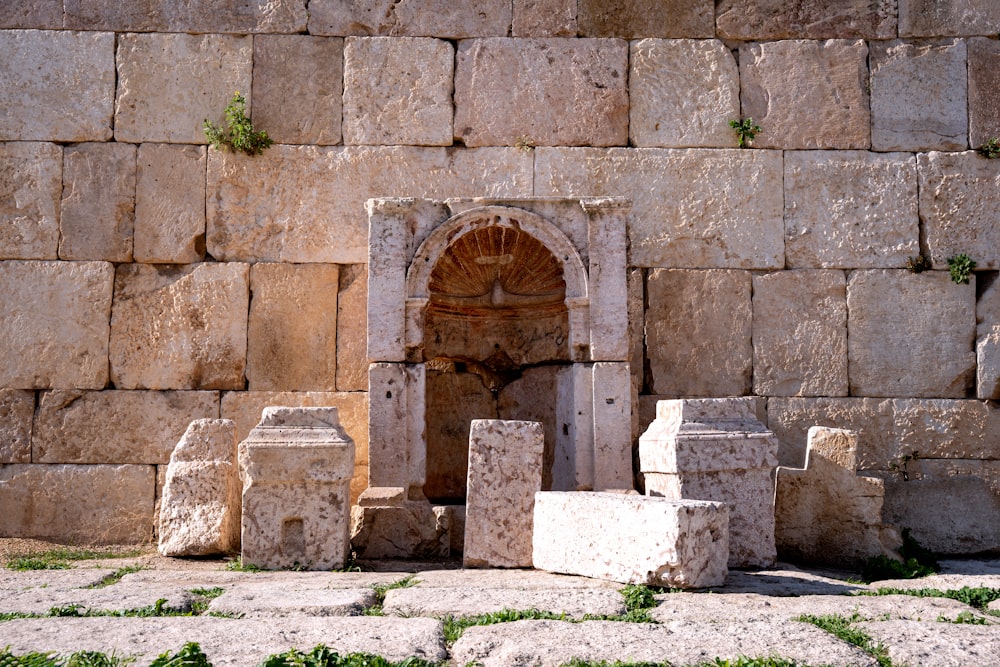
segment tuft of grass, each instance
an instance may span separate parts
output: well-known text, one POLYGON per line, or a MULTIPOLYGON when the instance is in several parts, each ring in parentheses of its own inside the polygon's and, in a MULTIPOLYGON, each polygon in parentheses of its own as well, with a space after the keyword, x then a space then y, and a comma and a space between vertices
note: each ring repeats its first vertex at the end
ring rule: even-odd
POLYGON ((227 561, 225 568, 227 571, 246 572, 254 573, 263 572, 262 568, 252 564, 244 564, 242 557, 237 557, 237 558, 227 561))
POLYGON ((246 112, 246 99, 238 90, 225 108, 226 127, 216 125, 206 118, 203 123, 203 130, 210 144, 218 150, 227 149, 236 152, 243 152, 251 156, 258 155, 273 144, 266 131, 256 131, 246 112))
POLYGON ((972 272, 978 264, 965 253, 961 253, 947 259, 951 281, 957 284, 969 284, 970 279, 972 272))
POLYGON ((989 159, 1000 158, 1000 138, 996 137, 993 137, 976 149, 979 154, 989 159))
POLYGON ((141 550, 135 549, 120 551, 101 551, 88 549, 62 548, 33 553, 13 559, 5 565, 8 569, 21 571, 59 569, 69 569, 73 561, 135 557, 141 554, 141 550))
POLYGON ((363 615, 370 616, 380 616, 384 615, 383 606, 386 595, 389 590, 412 587, 420 582, 414 575, 409 575, 399 580, 388 584, 376 584, 372 586, 376 596, 375 603, 363 611, 363 615))
POLYGON ((138 572, 144 569, 143 566, 127 566, 118 569, 102 578, 99 582, 87 587, 91 589, 97 589, 110 586, 120 582, 125 575, 138 572))
POLYGON ((907 595, 922 598, 938 597, 956 600, 982 611, 986 611, 989 604, 996 600, 1000 599, 1000 588, 980 587, 975 588, 966 586, 959 589, 944 590, 927 588, 923 589, 881 588, 871 591, 860 591, 855 595, 872 596, 895 595, 907 595))
POLYGON ((202 615, 206 612, 211 601, 224 593, 224 589, 220 587, 215 587, 211 588, 196 588, 189 591, 194 597, 190 607, 193 615, 202 615))
POLYGON ((739 148, 748 148, 758 134, 763 132, 759 125, 755 124, 752 118, 737 120, 729 120, 729 126, 736 132, 739 148))
POLYGON ((134 656, 117 656, 114 652, 110 655, 101 652, 89 651, 78 651, 64 657, 57 656, 54 652, 34 652, 18 655, 13 654, 8 647, 0 650, 0 666, 7 667, 120 667, 134 663, 136 659, 134 656))
POLYGON ((525 620, 546 620, 573 621, 563 613, 556 613, 535 609, 522 610, 502 609, 501 611, 471 616, 457 617, 448 616, 443 619, 445 640, 447 645, 451 645, 459 639, 468 627, 477 626, 483 626, 525 620))
POLYGON ((284 653, 271 655, 262 662, 258 667, 437 667, 438 663, 415 657, 410 657, 398 662, 392 662, 383 657, 377 655, 364 653, 353 653, 341 655, 322 644, 315 647, 308 653, 295 649, 290 650, 284 653))
MULTIPOLYGON (((901 532, 903 543, 898 552, 902 562, 882 555, 869 558, 862 567, 862 579, 867 583, 880 580, 891 579, 913 579, 932 575, 941 569, 935 554, 918 543, 912 536, 909 528, 903 528, 901 532)), ((904 458, 903 465, 917 456, 916 452, 904 458)))
POLYGON ((876 644, 872 637, 860 629, 853 626, 854 622, 865 620, 856 613, 849 618, 838 614, 821 616, 807 615, 798 616, 795 620, 812 624, 846 642, 856 646, 870 655, 876 660, 880 667, 894 667, 887 650, 881 643, 876 644))
POLYGON ((975 615, 970 611, 962 611, 954 619, 950 619, 942 615, 938 615, 937 622, 960 624, 983 625, 988 625, 989 621, 986 619, 975 615))
POLYGON ((188 642, 180 649, 175 653, 168 651, 161 654, 150 664, 150 667, 212 667, 212 663, 210 662, 198 643, 192 642, 188 642))

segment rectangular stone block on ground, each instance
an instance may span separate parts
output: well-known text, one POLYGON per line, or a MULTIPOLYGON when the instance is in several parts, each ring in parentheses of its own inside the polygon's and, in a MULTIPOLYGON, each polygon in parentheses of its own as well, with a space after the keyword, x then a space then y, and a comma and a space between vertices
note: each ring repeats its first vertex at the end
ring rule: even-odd
POLYGON ((580 34, 589 37, 615 37, 628 39, 652 37, 665 38, 706 38, 714 36, 714 9, 712 0, 628 0, 610 3, 605 0, 579 0, 577 10, 577 18, 580 34))
POLYGON ((539 492, 535 497, 532 555, 535 568, 629 583, 688 588, 697 588, 722 585, 727 574, 728 540, 728 509, 724 504, 704 501, 677 501, 626 494, 575 492, 539 492))
POLYGON ((337 363, 336 388, 340 391, 368 391, 367 328, 367 265, 361 264, 340 266, 339 289, 337 300, 337 332, 336 343, 337 363))
POLYGON ((0 31, 0 52, 6 54, 0 66, 0 98, 4 99, 4 112, 0 117, 0 140, 77 142, 109 140, 112 135, 111 124, 116 81, 114 54, 115 36, 111 33, 82 33, 59 31, 0 31))
POLYGON ((469 439, 469 468, 467 488, 465 534, 463 566, 470 567, 532 567, 532 516, 536 493, 541 490, 544 435, 542 424, 537 422, 474 419, 471 424, 469 439))
POLYGON ((136 262, 185 264, 202 261, 205 251, 205 171, 208 160, 205 147, 148 143, 140 145, 138 150, 133 255, 136 262))
POLYGON ((108 383, 108 323, 111 307, 114 267, 108 262, 91 262, 0 261, 0 311, 5 315, 0 320, 0 347, 5 353, 5 362, 0 368, 0 387, 29 389, 40 388, 68 388, 101 389, 108 383))
POLYGON ((35 403, 34 393, 30 391, 11 389, 0 389, 0 464, 17 463, 31 463, 31 447, 32 421, 35 403))
POLYGON ((746 40, 853 38, 882 39, 896 37, 896 2, 871 2, 867 0, 809 0, 794 2, 783 0, 721 0, 716 7, 716 23, 719 36, 730 39, 746 40))
POLYGON ((235 33, 300 32, 305 30, 307 14, 304 0, 274 0, 237 3, 220 3, 209 0, 186 0, 182 3, 171 0, 138 0, 131 2, 109 3, 98 0, 65 0, 65 27, 80 30, 100 30, 177 33, 235 33))
POLYGON ((577 0, 513 0, 512 37, 575 37, 578 31, 577 16, 577 0))
POLYGON ((968 52, 968 67, 969 135, 970 145, 974 150, 993 138, 1000 136, 1000 41, 978 37, 966 40, 968 52))
POLYGON ((56 259, 58 250, 60 205, 62 186, 62 148, 55 144, 27 142, 0 143, 0 259, 56 259))
POLYGON ((507 0, 486 0, 475 3, 455 3, 450 0, 422 0, 402 2, 389 0, 310 0, 308 32, 315 35, 341 35, 428 36, 453 39, 489 36, 507 36, 511 25, 511 2, 507 0))
POLYGON ((993 35, 1000 31, 1000 7, 994 3, 981 0, 899 0, 899 37, 929 37, 942 36, 993 35))

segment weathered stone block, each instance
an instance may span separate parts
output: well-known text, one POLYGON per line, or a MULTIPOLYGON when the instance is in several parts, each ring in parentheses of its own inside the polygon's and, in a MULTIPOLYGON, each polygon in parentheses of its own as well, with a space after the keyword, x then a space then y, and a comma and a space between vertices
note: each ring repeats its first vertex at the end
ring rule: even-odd
POLYGON ((453 118, 452 99, 455 57, 452 45, 447 41, 428 38, 348 37, 344 49, 344 144, 449 146, 453 139, 452 122, 453 118))
POLYGON ((605 146, 626 145, 628 140, 628 44, 621 40, 574 39, 516 39, 494 38, 460 42, 458 48, 455 81, 455 135, 467 146, 514 145, 527 139, 534 145, 605 146))
POLYGON ((629 583, 688 588, 698 588, 721 585, 727 575, 728 535, 728 508, 724 504, 705 501, 678 501, 625 494, 573 492, 541 492, 536 495, 534 510, 533 558, 534 568, 629 583))
POLYGON ((165 556, 198 556, 232 552, 240 547, 240 528, 241 485, 236 457, 235 423, 230 420, 200 419, 192 421, 171 454, 158 514, 158 551, 165 556))
POLYGON ((11 389, 0 389, 0 464, 19 463, 31 463, 31 446, 32 424, 35 401, 34 393, 30 391, 11 389))
POLYGON ((935 268, 947 269, 947 259, 961 253, 966 253, 977 262, 977 269, 1000 269, 1000 212, 992 203, 1000 185, 1000 160, 985 160, 972 151, 962 153, 933 153, 917 155, 917 162, 920 181, 920 214, 925 226, 928 246, 935 268))
POLYGON ((280 144, 334 145, 341 142, 343 90, 343 39, 316 37, 305 35, 261 35, 254 37, 253 86, 252 102, 254 127, 266 130, 270 138, 280 144))
POLYGON ((338 266, 326 264, 297 264, 259 263, 252 266, 250 274, 251 301, 249 314, 246 375, 251 390, 299 391, 304 390, 331 391, 336 388, 337 324, 338 266))
POLYGON ((751 118, 764 129, 753 142, 754 147, 797 149, 825 148, 838 149, 867 149, 870 144, 870 121, 867 62, 868 48, 862 40, 831 39, 826 41, 796 40, 744 44, 740 46, 741 95, 742 115, 751 118))
POLYGON ((979 338, 976 345, 977 365, 977 373, 976 396, 981 399, 1000 400, 1000 326, 995 331, 979 338))
POLYGON ((589 37, 617 37, 629 39, 648 37, 705 38, 714 36, 714 9, 712 0, 627 0, 623 2, 609 2, 605 0, 580 0, 577 11, 580 34, 589 37))
POLYGON ((938 554, 974 554, 997 550, 1000 546, 1000 497, 991 490, 985 480, 975 476, 958 475, 944 479, 899 481, 886 481, 884 510, 885 522, 898 526, 911 528, 912 537, 924 547, 938 554))
POLYGON ((13 142, 0 144, 0 259, 56 259, 58 251, 60 202, 62 187, 62 149, 57 145, 46 143, 13 142))
POLYGON ((28 3, 21 3, 11 2, 0 5, 0 29, 24 28, 29 29, 46 29, 57 30, 63 28, 63 5, 62 0, 38 0, 28 3))
POLYGON ((119 265, 115 282, 114 306, 111 319, 110 355, 112 380, 119 389, 243 389, 247 346, 248 265, 236 263, 202 263, 193 265, 164 267, 135 264, 119 265))
POLYGON ((786 265, 791 268, 903 268, 909 258, 920 254, 917 203, 918 198, 916 164, 912 155, 904 153, 882 154, 858 151, 802 151, 785 154, 785 237, 786 265))
POLYGON ((127 144, 109 143, 90 143, 66 148, 64 153, 63 184, 61 208, 59 255, 61 259, 80 260, 102 260, 114 262, 127 262, 132 260, 133 231, 136 187, 136 147, 127 144))
POLYGON ((964 150, 967 146, 968 123, 966 63, 967 53, 965 41, 959 40, 946 40, 939 42, 908 42, 898 41, 873 43, 871 50, 871 85, 872 149, 880 151, 964 150))
POLYGON ((632 201, 632 212, 629 220, 630 266, 704 268, 784 268, 784 252, 782 209, 782 157, 778 151, 557 148, 535 149, 535 194, 541 196, 600 196, 612 191, 632 201), (754 225, 747 225, 745 220, 754 220, 754 225))
POLYGON ((166 464, 170 459, 170 453, 192 420, 217 418, 219 414, 219 397, 217 392, 87 391, 55 391, 41 392, 33 435, 33 461, 39 463, 88 463, 166 464))
POLYGON ((367 338, 367 265, 361 264, 340 266, 339 289, 337 300, 336 369, 336 386, 339 391, 368 391, 368 363, 366 350, 367 338))
POLYGON ((669 40, 647 39, 630 43, 630 63, 629 86, 630 95, 629 132, 632 144, 636 146, 691 147, 731 147, 735 145, 735 136, 727 121, 740 117, 739 86, 739 73, 734 57, 722 42, 714 40, 669 40))
POLYGON ((98 544, 131 544, 148 542, 152 535, 155 482, 155 467, 136 465, 54 465, 20 464, 0 466, 0 505, 5 509, 0 515, 0 535, 46 539, 65 543, 98 544))
POLYGON ((132 142, 155 141, 175 143, 207 143, 202 127, 205 118, 219 125, 224 122, 223 111, 235 91, 249 91, 251 87, 252 45, 254 39, 250 36, 130 33, 119 36, 117 57, 118 89, 115 105, 115 137, 117 141, 132 142))
POLYGON ((58 262, 0 261, 0 310, 4 315, 0 320, 0 349, 4 350, 5 363, 0 366, 0 387, 31 389, 36 388, 103 388, 108 381, 108 338, 114 268, 111 264, 102 262, 58 262))
POLYGON ((577 14, 577 0, 513 0, 512 37, 575 37, 578 31, 577 14))
POLYGON ((777 396, 847 396, 848 386, 846 280, 842 271, 786 271, 753 276, 753 386, 755 394, 777 396))
POLYGON ((976 0, 899 0, 899 37, 920 37, 982 35, 992 35, 1000 31, 1000 7, 993 3, 976 0))
POLYGON ((916 274, 906 271, 873 270, 852 272, 847 285, 849 374, 851 395, 962 398, 973 384, 975 371, 973 343, 975 336, 975 290, 973 285, 955 285, 946 272, 927 272, 916 274))
POLYGON ((880 0, 873 2, 866 0, 803 0, 792 2, 781 0, 721 0, 716 7, 716 23, 719 37, 740 40, 812 39, 845 38, 887 39, 896 37, 896 3, 891 0, 880 0))
POLYGON ((449 556, 451 539, 450 524, 452 515, 447 506, 432 507, 425 501, 401 501, 397 506, 354 506, 351 511, 351 543, 359 556, 370 559, 387 558, 439 558, 449 556))
POLYGON ((1000 44, 997 40, 985 38, 974 38, 966 40, 968 52, 969 139, 971 148, 977 148, 992 138, 1000 136, 1000 44))
POLYGON ((544 436, 542 424, 537 422, 474 419, 471 424, 469 439, 469 461, 463 565, 467 567, 532 567, 532 518, 536 493, 541 491, 544 436))
POLYGON ((311 0, 309 4, 309 33, 316 35, 374 35, 397 36, 429 36, 452 39, 489 36, 507 36, 511 25, 511 2, 507 0, 486 0, 472 4, 456 3, 446 0, 409 0, 405 2, 388 0, 311 0))
POLYGON ((167 144, 142 144, 138 150, 133 255, 135 261, 147 263, 194 263, 204 259, 205 241, 205 188, 204 171, 207 163, 206 148, 197 146, 175 146, 167 144))
MULTIPOLYGON (((0 52, 6 54, 0 66, 0 95, 4 100, 4 112, 0 117, 0 140, 78 142, 107 140, 111 138, 112 109, 115 88, 114 35, 110 33, 87 33, 27 30, 0 32, 0 52)), ((34 6, 34 2, 17 6, 34 6)))
POLYGON ((512 147, 456 151, 440 148, 396 147, 366 147, 324 148, 304 146, 274 146, 261 156, 253 157, 210 151, 208 174, 208 250, 217 260, 353 263, 368 262, 368 227, 364 203, 369 198, 388 195, 437 197, 466 196, 516 197, 532 194, 531 155, 512 147), (325 184, 323 188, 311 187, 319 177, 325 184), (291 236, 286 231, 292 227, 297 233, 291 236))
POLYGON ((208 0, 187 0, 183 2, 168 0, 145 0, 123 3, 108 3, 97 0, 65 0, 65 22, 67 28, 82 30, 100 30, 150 32, 229 33, 245 33, 301 32, 306 29, 306 2, 302 0, 274 0, 237 3, 219 3, 208 0))
POLYGON ((649 273, 647 283, 646 342, 651 389, 653 393, 675 396, 739 396, 750 392, 753 354, 751 339, 751 278, 749 272, 720 270, 698 271, 656 269, 649 273))

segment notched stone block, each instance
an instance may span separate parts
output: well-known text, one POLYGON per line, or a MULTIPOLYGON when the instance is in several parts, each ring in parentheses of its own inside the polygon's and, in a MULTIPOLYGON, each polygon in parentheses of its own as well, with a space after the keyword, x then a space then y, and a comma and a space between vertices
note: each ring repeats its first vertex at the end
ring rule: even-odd
POLYGON ((113 262, 128 262, 132 260, 136 186, 136 147, 127 144, 111 143, 88 143, 66 148, 64 154, 63 183, 61 207, 59 254, 61 259, 78 260, 103 260, 113 262))
POLYGON ((138 153, 133 254, 135 261, 146 263, 170 263, 179 264, 199 262, 205 257, 205 173, 207 161, 206 147, 147 143, 139 146, 138 153))

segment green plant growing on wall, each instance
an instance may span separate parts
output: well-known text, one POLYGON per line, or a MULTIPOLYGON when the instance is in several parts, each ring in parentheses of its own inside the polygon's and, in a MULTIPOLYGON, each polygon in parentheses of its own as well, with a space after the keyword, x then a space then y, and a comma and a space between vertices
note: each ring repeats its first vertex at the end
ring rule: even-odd
POLYGON ((950 275, 953 282, 957 284, 969 284, 970 277, 977 264, 966 253, 962 253, 947 259, 950 275))
POLYGON ((981 155, 989 159, 1000 158, 1000 137, 993 137, 976 149, 981 155))
POLYGON ((529 152, 533 150, 536 146, 536 142, 526 135, 522 135, 515 141, 515 147, 524 152, 529 152))
POLYGON ((252 156, 261 154, 263 150, 273 145, 273 140, 269 138, 266 131, 256 131, 250 119, 246 114, 246 99, 237 91, 230 102, 225 108, 226 128, 216 125, 207 119, 203 122, 203 129, 207 138, 213 147, 217 149, 228 149, 235 152, 240 151, 252 156))
POLYGON ((752 118, 748 118, 740 120, 729 120, 730 127, 734 129, 736 133, 739 148, 747 148, 753 141, 758 133, 762 133, 761 127, 755 124, 752 118))
POLYGON ((926 270, 930 270, 932 267, 931 259, 921 254, 915 257, 908 258, 906 265, 907 270, 913 273, 920 273, 926 270))

